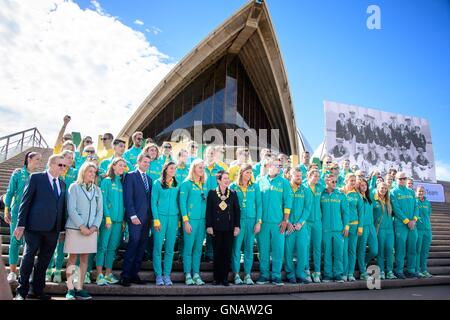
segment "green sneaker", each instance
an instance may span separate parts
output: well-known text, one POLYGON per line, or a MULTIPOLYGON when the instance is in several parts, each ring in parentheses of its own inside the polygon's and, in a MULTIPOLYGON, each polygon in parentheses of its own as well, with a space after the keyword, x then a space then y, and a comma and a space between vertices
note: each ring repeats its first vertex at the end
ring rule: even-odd
POLYGON ((53 271, 51 269, 47 269, 45 279, 46 282, 50 282, 52 281, 52 277, 53 271))
POLYGON ((243 282, 238 273, 236 273, 234 277, 234 283, 235 285, 239 285, 243 284, 243 282))
POLYGON ((108 281, 107 281, 102 273, 98 275, 96 279, 96 284, 99 286, 104 286, 108 285, 108 281))
POLYGON ((194 283, 190 273, 187 273, 185 277, 185 284, 189 286, 192 285, 194 285, 194 283))
POLYGON ((343 278, 345 278, 343 275, 342 277, 338 277, 336 280, 337 283, 345 283, 346 280, 343 278))
POLYGON ((432 274, 427 271, 423 272, 424 277, 427 278, 432 278, 433 277, 432 274))
POLYGON ((385 280, 386 276, 385 278, 385 274, 386 273, 382 272, 380 274, 380 280, 385 280))
POLYGON ((244 279, 244 283, 247 285, 254 285, 254 283, 252 279, 250 274, 247 274, 244 279))
POLYGON ((76 298, 76 290, 74 289, 72 290, 68 290, 66 296, 65 295, 66 299, 67 300, 75 300, 76 298))
POLYGON ((205 285, 205 284, 202 280, 199 274, 195 273, 192 279, 195 285, 200 286, 205 285))
POLYGON ((88 300, 92 299, 92 297, 88 292, 84 290, 79 290, 81 291, 76 291, 75 297, 77 298, 75 299, 84 300, 88 300))
POLYGON ((397 279, 397 278, 393 272, 391 271, 389 271, 386 276, 386 279, 391 280, 397 279))
POLYGON ((106 274, 105 279, 108 283, 109 284, 116 284, 120 281, 111 273, 107 275, 106 274))
POLYGON ((61 283, 62 281, 62 279, 61 270, 55 270, 53 278, 53 282, 57 283, 61 283))
POLYGON ((355 279, 354 275, 348 275, 348 280, 349 282, 353 282, 356 281, 356 277, 355 279))
POLYGON ((366 273, 361 273, 360 276, 360 280, 362 280, 366 281, 372 278, 366 273))
POLYGON ((312 279, 314 283, 321 283, 320 274, 320 272, 313 272, 312 275, 312 279))
POLYGON ((88 271, 85 276, 84 283, 85 284, 89 284, 91 283, 90 274, 88 271))

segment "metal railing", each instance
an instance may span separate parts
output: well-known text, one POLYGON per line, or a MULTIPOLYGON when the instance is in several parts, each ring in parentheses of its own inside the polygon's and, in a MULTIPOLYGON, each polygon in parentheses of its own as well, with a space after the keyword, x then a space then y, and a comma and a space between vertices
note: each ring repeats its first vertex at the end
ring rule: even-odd
POLYGON ((39 130, 35 127, 27 130, 22 131, 6 136, 0 138, 0 162, 6 161, 11 158, 29 148, 34 147, 44 148, 48 148, 48 145, 39 130))

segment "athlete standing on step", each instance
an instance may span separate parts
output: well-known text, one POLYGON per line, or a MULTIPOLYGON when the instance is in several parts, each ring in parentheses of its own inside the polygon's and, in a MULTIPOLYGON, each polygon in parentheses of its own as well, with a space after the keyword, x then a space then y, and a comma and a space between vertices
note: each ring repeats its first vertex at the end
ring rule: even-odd
POLYGON ((176 178, 176 166, 175 162, 170 161, 164 164, 161 177, 153 183, 153 187, 151 203, 153 216, 153 234, 154 240, 153 261, 153 265, 156 277, 156 286, 172 286, 171 275, 176 237, 178 231, 179 215, 179 183, 176 178), (164 270, 162 267, 162 251, 164 243, 164 270))
POLYGON ((17 225, 19 209, 24 189, 30 175, 32 173, 36 171, 41 162, 42 157, 40 153, 34 152, 29 152, 25 155, 24 166, 20 169, 16 169, 11 176, 6 194, 4 199, 5 203, 4 218, 5 222, 10 225, 10 240, 9 259, 10 271, 7 277, 8 282, 11 283, 17 281, 17 276, 16 271, 19 258, 19 251, 20 247, 23 243, 23 240, 18 240, 13 235, 17 225))
POLYGON ((416 270, 420 278, 431 278, 432 276, 427 270, 427 262, 430 248, 432 240, 432 231, 430 217, 431 219, 432 209, 430 202, 424 197, 425 191, 424 186, 419 186, 416 191, 418 210, 419 208, 419 214, 417 224, 418 233, 417 250, 417 255, 416 270))
POLYGON ((205 165, 202 159, 196 159, 191 163, 189 173, 187 179, 180 185, 180 209, 184 226, 184 234, 183 265, 186 285, 205 285, 200 276, 200 269, 202 250, 206 229, 205 225, 206 211, 206 199, 208 191, 206 181, 205 165))

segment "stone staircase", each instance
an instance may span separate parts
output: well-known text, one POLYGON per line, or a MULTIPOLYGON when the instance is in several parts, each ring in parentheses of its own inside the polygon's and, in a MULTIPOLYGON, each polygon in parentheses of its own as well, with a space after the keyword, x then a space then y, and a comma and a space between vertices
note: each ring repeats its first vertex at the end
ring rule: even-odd
MULTIPOLYGON (((87 290, 95 296, 184 296, 238 295, 283 294, 305 292, 329 291, 367 289, 367 284, 363 281, 342 284, 334 283, 327 283, 303 285, 296 285, 286 284, 282 286, 267 285, 241 286, 232 285, 229 287, 213 286, 209 284, 213 281, 212 263, 202 262, 201 267, 201 275, 207 285, 199 287, 195 286, 185 286, 182 265, 178 260, 179 253, 175 252, 172 277, 174 287, 158 287, 154 285, 155 278, 152 263, 148 261, 143 263, 140 278, 151 283, 144 285, 133 285, 127 288, 115 285, 100 287, 94 284, 86 285, 87 290)), ((432 223, 433 231, 433 240, 428 263, 430 271, 435 277, 428 279, 386 280, 381 282, 381 289, 414 286, 421 286, 450 284, 450 203, 439 204, 435 203, 433 207, 432 223)), ((21 167, 23 154, 9 160, 5 163, 0 164, 0 194, 4 193, 11 172, 17 167, 21 167)), ((2 241, 1 256, 9 272, 8 259, 10 237, 8 228, 1 219, 0 236, 2 241)), ((67 290, 65 284, 47 283, 46 293, 56 295, 64 295, 67 290)), ((259 275, 259 265, 256 252, 252 276, 255 281, 259 275)), ((119 260, 114 263, 114 275, 119 276, 123 262, 119 260)), ((51 153, 51 150, 41 150, 44 154, 44 164, 51 153)), ((92 280, 95 280, 95 270, 92 274, 92 280)), ((15 291, 16 283, 10 286, 15 291)), ((445 183, 446 190, 449 184, 445 183)), ((22 255, 22 248, 19 255, 22 255)), ((123 254, 122 250, 119 255, 123 254)))

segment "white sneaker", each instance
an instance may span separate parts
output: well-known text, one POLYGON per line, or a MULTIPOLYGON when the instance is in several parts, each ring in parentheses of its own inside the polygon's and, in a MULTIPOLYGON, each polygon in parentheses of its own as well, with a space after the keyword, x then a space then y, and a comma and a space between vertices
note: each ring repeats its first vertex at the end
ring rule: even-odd
POLYGON ((8 284, 9 282, 10 284, 15 282, 17 281, 17 277, 16 273, 12 272, 10 272, 7 277, 8 284))

